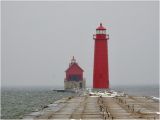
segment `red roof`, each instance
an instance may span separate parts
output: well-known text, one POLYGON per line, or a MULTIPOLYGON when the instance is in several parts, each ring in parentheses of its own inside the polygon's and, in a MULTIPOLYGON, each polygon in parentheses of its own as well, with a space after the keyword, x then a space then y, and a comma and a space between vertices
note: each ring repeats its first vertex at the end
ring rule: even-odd
POLYGON ((84 70, 76 63, 72 63, 69 67, 65 72, 66 72, 75 66, 81 70, 83 73, 84 70))
POLYGON ((73 69, 76 68, 77 70, 77 68, 81 71, 83 72, 83 70, 78 64, 76 61, 76 59, 74 57, 73 55, 73 57, 70 64, 69 63, 69 68, 64 72, 66 72, 72 69, 71 68, 73 68, 73 69))
POLYGON ((100 23, 100 26, 95 30, 106 30, 106 28, 102 26, 102 23, 100 23))

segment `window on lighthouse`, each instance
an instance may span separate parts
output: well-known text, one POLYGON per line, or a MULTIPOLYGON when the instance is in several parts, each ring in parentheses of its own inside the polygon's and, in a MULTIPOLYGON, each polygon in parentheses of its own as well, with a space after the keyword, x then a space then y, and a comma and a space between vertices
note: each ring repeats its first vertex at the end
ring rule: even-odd
POLYGON ((96 30, 96 34, 100 34, 100 30, 96 30))
POLYGON ((104 29, 102 34, 106 34, 106 29, 105 31, 104 29))
POLYGON ((96 34, 106 34, 106 30, 98 30, 97 29, 96 34))

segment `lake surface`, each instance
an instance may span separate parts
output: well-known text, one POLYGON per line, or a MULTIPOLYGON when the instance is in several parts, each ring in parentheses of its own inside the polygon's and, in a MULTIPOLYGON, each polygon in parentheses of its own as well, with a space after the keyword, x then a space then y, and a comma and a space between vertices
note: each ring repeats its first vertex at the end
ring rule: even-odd
POLYGON ((52 103, 57 100, 62 98, 65 97, 69 96, 74 95, 73 93, 69 93, 61 92, 63 93, 53 91, 49 88, 2 88, 1 91, 1 118, 4 119, 19 119, 23 118, 24 115, 32 112, 33 111, 37 111, 42 109, 43 107, 44 106, 52 103))
POLYGON ((114 89, 118 91, 119 89, 119 91, 123 91, 128 94, 130 95, 143 96, 150 96, 159 97, 159 86, 158 85, 156 86, 117 86, 111 87, 114 89))
MULTIPOLYGON (((52 103, 57 100, 67 96, 76 95, 72 93, 58 93, 54 91, 51 91, 55 88, 50 88, 42 87, 36 88, 30 87, 32 88, 2 88, 1 91, 1 118, 4 119, 18 119, 23 118, 23 116, 34 111, 37 111, 42 109, 43 107, 44 106, 52 103)), ((132 87, 126 86, 119 86, 121 87, 116 86, 111 88, 113 89, 126 92, 127 93, 132 95, 145 96, 152 96, 159 97, 159 86, 136 86, 132 87)))

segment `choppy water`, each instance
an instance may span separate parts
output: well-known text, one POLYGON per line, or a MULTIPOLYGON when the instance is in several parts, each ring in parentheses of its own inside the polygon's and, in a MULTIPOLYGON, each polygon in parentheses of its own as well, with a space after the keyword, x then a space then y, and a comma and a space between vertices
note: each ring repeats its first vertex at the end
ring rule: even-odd
POLYGON ((37 111, 41 109, 42 109, 43 106, 50 104, 59 99, 65 97, 72 95, 74 94, 72 93, 61 93, 50 90, 52 89, 46 88, 35 88, 37 89, 29 88, 2 88, 1 91, 1 118, 4 119, 19 119, 23 118, 24 115, 32 112, 33 111, 37 111))
MULTIPOLYGON (((23 118, 24 115, 33 112, 31 111, 36 111, 41 110, 43 106, 50 104, 57 100, 67 96, 74 95, 73 93, 59 93, 52 91, 53 87, 52 89, 50 88, 2 88, 1 91, 1 118, 4 119, 18 119, 23 118)), ((116 87, 111 87, 116 90, 123 91, 126 93, 133 95, 146 96, 152 96, 159 97, 159 86, 137 86, 132 87, 122 86, 121 87, 115 86, 116 87)))
POLYGON ((156 86, 117 86, 111 87, 114 89, 118 91, 123 91, 128 94, 132 95, 141 96, 150 96, 159 97, 159 86, 158 85, 156 86))

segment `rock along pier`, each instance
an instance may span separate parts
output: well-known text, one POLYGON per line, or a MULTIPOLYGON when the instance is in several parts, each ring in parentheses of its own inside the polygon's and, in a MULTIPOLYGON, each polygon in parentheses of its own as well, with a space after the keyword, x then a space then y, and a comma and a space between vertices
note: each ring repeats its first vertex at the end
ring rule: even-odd
POLYGON ((110 96, 90 94, 88 94, 90 93, 77 96, 73 96, 61 99, 49 105, 45 108, 42 110, 38 112, 34 112, 30 114, 25 116, 24 119, 88 119, 103 120, 107 119, 111 120, 120 119, 132 119, 136 120, 140 119, 155 120, 160 118, 159 113, 159 100, 153 99, 152 97, 136 96, 131 96, 126 94, 120 95, 110 96))

